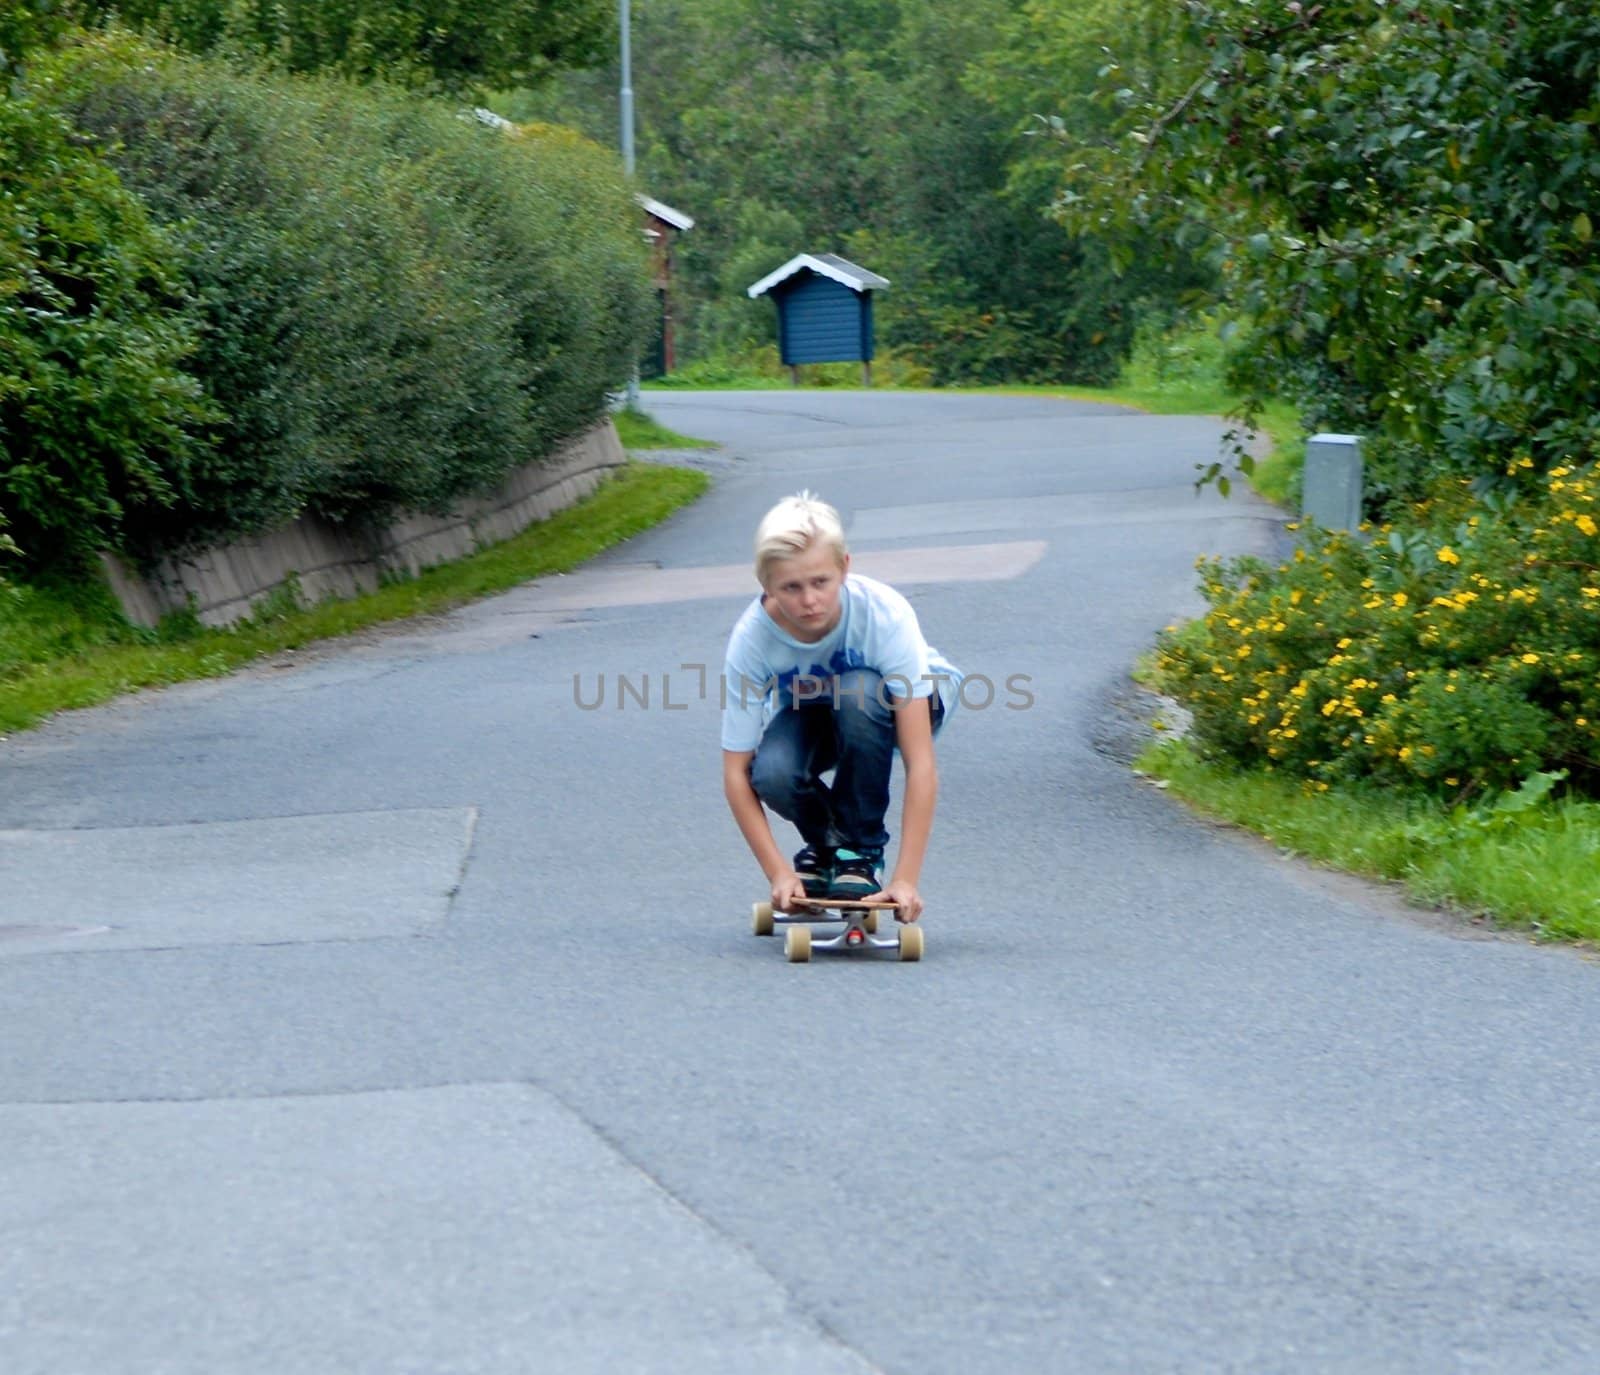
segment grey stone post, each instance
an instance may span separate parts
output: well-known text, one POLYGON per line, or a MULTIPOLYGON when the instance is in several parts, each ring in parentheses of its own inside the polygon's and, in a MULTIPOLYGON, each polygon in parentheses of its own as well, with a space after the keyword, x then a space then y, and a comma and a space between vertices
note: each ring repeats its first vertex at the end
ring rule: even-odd
POLYGON ((1323 433, 1311 437, 1307 442, 1303 481, 1302 514, 1308 520, 1328 530, 1356 531, 1362 520, 1363 465, 1358 436, 1323 433))

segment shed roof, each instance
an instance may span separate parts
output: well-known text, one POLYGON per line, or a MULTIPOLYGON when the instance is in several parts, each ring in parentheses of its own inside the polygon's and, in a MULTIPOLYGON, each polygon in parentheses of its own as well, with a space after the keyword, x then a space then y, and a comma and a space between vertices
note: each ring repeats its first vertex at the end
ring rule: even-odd
POLYGON ((806 269, 835 281, 859 293, 889 286, 888 280, 835 254, 800 254, 748 288, 747 295, 754 298, 764 294, 798 272, 806 269))
POLYGON ((695 221, 692 217, 681 211, 641 193, 635 193, 635 202, 650 215, 681 231, 685 231, 694 227, 695 221))

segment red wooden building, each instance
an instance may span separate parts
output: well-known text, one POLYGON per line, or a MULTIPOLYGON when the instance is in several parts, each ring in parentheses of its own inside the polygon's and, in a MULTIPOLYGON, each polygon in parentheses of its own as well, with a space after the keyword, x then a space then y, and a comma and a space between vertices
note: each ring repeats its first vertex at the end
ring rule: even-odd
POLYGON ((663 375, 674 370, 675 358, 671 289, 674 263, 674 245, 677 235, 694 227, 693 218, 674 208, 642 194, 634 197, 646 215, 645 233, 651 244, 653 275, 659 307, 659 331, 655 348, 646 358, 643 371, 648 375, 663 375))

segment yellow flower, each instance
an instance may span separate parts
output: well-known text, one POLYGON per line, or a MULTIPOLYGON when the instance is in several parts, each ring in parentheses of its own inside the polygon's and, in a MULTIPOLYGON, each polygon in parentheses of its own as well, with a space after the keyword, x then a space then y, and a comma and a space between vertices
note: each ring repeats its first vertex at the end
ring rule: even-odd
POLYGON ((1540 662, 1540 656, 1536 653, 1529 652, 1522 655, 1520 660, 1525 664, 1535 664, 1540 662))
POLYGON ((1586 513, 1578 516, 1575 522, 1577 526, 1585 535, 1594 536, 1600 528, 1592 517, 1586 513))
POLYGON ((1393 594, 1393 605, 1398 608, 1405 607, 1408 603, 1408 595, 1404 592, 1397 592, 1393 594))
POLYGON ((1461 558, 1448 546, 1443 546, 1437 552, 1436 557, 1441 562, 1451 564, 1459 564, 1461 558))

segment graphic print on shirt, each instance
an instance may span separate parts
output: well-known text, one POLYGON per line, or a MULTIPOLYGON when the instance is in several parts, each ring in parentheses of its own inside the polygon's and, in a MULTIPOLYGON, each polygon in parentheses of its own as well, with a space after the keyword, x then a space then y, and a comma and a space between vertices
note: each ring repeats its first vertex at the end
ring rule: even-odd
MULTIPOLYGON (((830 685, 833 678, 866 667, 865 656, 859 649, 841 646, 832 653, 827 667, 815 662, 807 669, 794 668, 781 672, 776 679, 778 701, 785 705, 794 705, 797 700, 793 686, 796 679, 803 678, 830 685)), ((802 696, 816 697, 820 695, 814 690, 802 696)))

